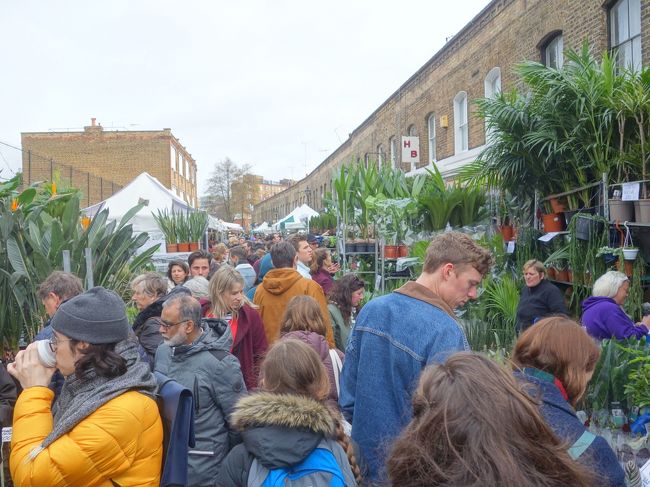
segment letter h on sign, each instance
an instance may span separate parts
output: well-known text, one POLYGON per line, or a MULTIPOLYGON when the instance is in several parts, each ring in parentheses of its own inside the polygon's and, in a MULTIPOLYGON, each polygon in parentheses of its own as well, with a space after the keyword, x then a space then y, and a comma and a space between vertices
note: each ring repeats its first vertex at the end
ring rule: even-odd
POLYGON ((402 144, 402 162, 407 162, 412 164, 420 162, 419 154, 419 137, 415 136, 401 136, 402 144))

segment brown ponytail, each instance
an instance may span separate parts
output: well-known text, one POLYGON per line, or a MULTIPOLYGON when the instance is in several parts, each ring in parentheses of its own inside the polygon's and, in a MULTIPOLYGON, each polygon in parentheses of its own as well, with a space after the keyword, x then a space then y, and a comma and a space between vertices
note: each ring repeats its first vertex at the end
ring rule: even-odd
POLYGON ((335 425, 336 440, 346 453, 351 469, 356 481, 357 485, 361 485, 362 479, 361 470, 356 459, 354 448, 348 436, 345 432, 342 424, 340 412, 336 411, 331 407, 327 407, 331 415, 335 425))

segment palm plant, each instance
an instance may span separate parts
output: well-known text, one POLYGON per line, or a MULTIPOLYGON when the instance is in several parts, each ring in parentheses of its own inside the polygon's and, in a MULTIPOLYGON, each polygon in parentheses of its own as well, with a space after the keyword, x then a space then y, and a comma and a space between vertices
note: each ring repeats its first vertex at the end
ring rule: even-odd
POLYGON ((20 177, 0 185, 0 232, 2 236, 0 247, 0 312, 0 333, 3 338, 2 347, 15 348, 21 335, 30 340, 45 316, 36 292, 37 287, 52 271, 63 267, 63 250, 69 250, 71 271, 84 280, 90 271, 87 267, 85 256, 85 248, 91 249, 94 284, 104 286, 124 295, 133 273, 148 265, 157 245, 139 254, 139 250, 149 238, 147 234, 135 235, 129 222, 142 206, 137 206, 127 212, 121 220, 108 223, 108 210, 104 210, 95 215, 86 229, 80 223, 79 192, 71 191, 57 194, 50 185, 39 185, 30 187, 19 193, 20 177))

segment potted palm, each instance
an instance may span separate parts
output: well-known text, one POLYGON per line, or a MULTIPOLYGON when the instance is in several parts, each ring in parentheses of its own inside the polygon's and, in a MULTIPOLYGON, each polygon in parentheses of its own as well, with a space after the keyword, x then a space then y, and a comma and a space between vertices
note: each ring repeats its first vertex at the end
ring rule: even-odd
POLYGON ((204 235, 208 225, 208 214, 203 211, 194 211, 188 215, 189 231, 189 251, 194 251, 199 249, 199 243, 204 235))
POLYGON ((176 229, 176 221, 174 213, 170 213, 167 209, 163 210, 158 210, 153 216, 159 228, 165 237, 166 245, 166 252, 171 253, 178 252, 178 237, 176 229))
POLYGON ((178 243, 178 252, 189 252, 190 248, 190 234, 189 213, 180 212, 175 215, 178 243))

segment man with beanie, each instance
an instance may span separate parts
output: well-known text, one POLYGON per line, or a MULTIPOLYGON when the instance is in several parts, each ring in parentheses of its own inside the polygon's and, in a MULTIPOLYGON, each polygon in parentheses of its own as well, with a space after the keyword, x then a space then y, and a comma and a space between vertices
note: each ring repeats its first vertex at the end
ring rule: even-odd
POLYGON ((238 435, 231 431, 229 419, 239 398, 247 392, 238 360, 230 352, 233 341, 229 325, 225 321, 217 319, 201 319, 201 307, 195 298, 188 296, 179 296, 166 301, 163 306, 160 329, 164 341, 156 353, 155 370, 178 382, 193 392, 195 407, 195 448, 188 453, 188 473, 189 485, 199 487, 214 485, 215 478, 222 460, 238 440, 238 435))
POLYGON ((51 322, 53 333, 49 346, 56 359, 56 368, 48 368, 41 363, 37 344, 33 343, 17 354, 15 362, 8 365, 8 372, 18 380, 23 388, 15 407, 10 462, 11 475, 15 484, 23 486, 62 485, 81 485, 88 486, 121 485, 158 486, 160 481, 163 432, 158 407, 154 398, 158 386, 147 364, 140 360, 137 341, 129 332, 130 328, 122 299, 115 292, 96 287, 61 304, 51 322), (65 381, 57 403, 52 407, 53 393, 47 386, 57 368, 64 375, 65 381))

